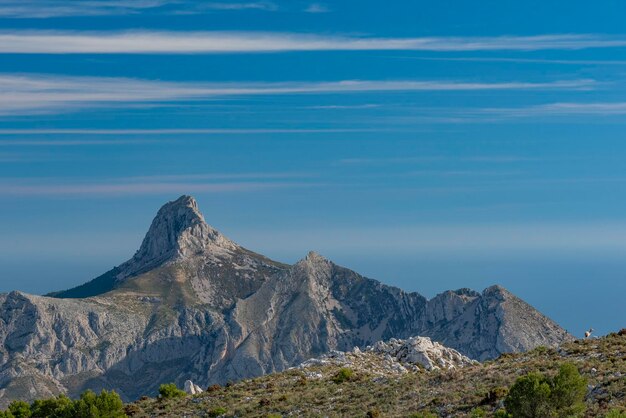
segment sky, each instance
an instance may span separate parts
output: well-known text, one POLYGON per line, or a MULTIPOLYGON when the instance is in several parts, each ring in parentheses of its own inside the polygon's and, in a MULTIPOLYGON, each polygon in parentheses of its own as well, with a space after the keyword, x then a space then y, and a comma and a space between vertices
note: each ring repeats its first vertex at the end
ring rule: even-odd
POLYGON ((133 256, 159 206, 184 194, 195 195, 208 223, 241 244, 277 260, 293 263, 312 249, 367 276, 430 297, 442 291, 467 287, 479 290, 500 283, 578 336, 591 326, 601 335, 626 326, 626 35, 624 1, 353 1, 315 2, 306 0, 236 1, 140 0, 0 0, 0 292, 18 290, 40 294, 81 284, 133 256))

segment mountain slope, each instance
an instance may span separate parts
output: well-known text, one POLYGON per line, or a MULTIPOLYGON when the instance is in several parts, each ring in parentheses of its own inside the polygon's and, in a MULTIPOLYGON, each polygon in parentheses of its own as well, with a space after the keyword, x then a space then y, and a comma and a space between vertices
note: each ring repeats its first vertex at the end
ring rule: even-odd
POLYGON ((142 418, 158 415, 165 417, 204 417, 208 411, 226 410, 226 416, 248 417, 287 416, 310 417, 361 417, 368 416, 391 417, 492 417, 501 409, 508 389, 517 378, 529 372, 540 371, 551 376, 555 375, 560 365, 566 362, 574 364, 588 383, 585 417, 605 417, 610 410, 626 412, 626 335, 613 334, 599 339, 579 340, 563 344, 558 350, 543 347, 523 354, 509 354, 487 363, 426 372, 421 364, 416 368, 406 364, 399 368, 393 352, 390 357, 368 352, 353 354, 333 353, 322 361, 312 361, 303 368, 296 368, 280 373, 243 381, 227 387, 216 388, 196 396, 170 400, 144 399, 126 407, 133 417, 142 418), (352 372, 351 378, 338 382, 337 377, 342 367, 348 367, 352 372))
POLYGON ((364 277, 313 253, 291 266, 274 261, 239 246, 205 223, 193 198, 184 196, 160 209, 138 252, 128 261, 83 286, 43 297, 14 292, 0 297, 0 405, 15 397, 31 399, 62 391, 74 395, 86 389, 114 388, 126 399, 134 399, 144 394, 154 393, 160 382, 174 381, 180 384, 189 379, 203 386, 281 370, 334 349, 348 350, 395 337, 428 336, 475 359, 493 358, 504 352, 528 350, 538 345, 552 346, 570 338, 559 326, 502 288, 493 286, 480 294, 466 289, 442 294, 431 300, 364 277))

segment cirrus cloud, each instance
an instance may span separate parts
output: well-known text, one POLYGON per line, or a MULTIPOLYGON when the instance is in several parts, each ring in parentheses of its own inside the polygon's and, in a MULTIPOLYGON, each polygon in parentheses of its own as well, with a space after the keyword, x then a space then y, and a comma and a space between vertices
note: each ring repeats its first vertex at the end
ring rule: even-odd
POLYGON ((283 32, 185 32, 133 31, 117 32, 12 30, 0 32, 0 53, 63 54, 128 54, 250 53, 270 53, 300 51, 358 51, 381 50, 432 51, 499 51, 570 50, 597 48, 626 48, 626 37, 591 34, 554 34, 527 36, 463 37, 415 37, 411 38, 367 37, 310 34, 283 32))
POLYGON ((597 83, 593 80, 562 80, 543 82, 514 81, 497 83, 437 80, 346 80, 327 82, 277 82, 255 83, 210 83, 174 82, 108 77, 89 77, 13 74, 0 74, 0 115, 32 114, 50 112, 60 112, 73 111, 87 107, 96 107, 142 103, 156 103, 214 99, 227 97, 271 95, 318 94, 351 94, 365 92, 465 91, 494 90, 586 90, 593 89, 597 83))

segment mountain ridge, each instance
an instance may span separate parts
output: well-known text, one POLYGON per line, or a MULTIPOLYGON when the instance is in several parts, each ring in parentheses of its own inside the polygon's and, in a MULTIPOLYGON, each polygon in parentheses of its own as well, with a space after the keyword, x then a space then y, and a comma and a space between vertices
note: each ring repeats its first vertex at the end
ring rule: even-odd
POLYGON ((63 391, 75 395, 86 389, 116 389, 126 401, 155 392, 160 382, 173 381, 181 384, 189 379, 204 386, 283 370, 333 350, 347 351, 393 338, 429 337, 476 360, 491 359, 505 352, 524 351, 540 345, 553 346, 572 337, 558 325, 500 286, 492 286, 480 293, 466 289, 444 292, 429 300, 416 292, 408 292, 365 277, 312 251, 293 265, 285 265, 237 245, 205 222, 193 197, 183 196, 160 209, 138 251, 128 261, 82 286, 43 297, 14 292, 0 296, 0 403, 15 397, 39 398, 63 391))

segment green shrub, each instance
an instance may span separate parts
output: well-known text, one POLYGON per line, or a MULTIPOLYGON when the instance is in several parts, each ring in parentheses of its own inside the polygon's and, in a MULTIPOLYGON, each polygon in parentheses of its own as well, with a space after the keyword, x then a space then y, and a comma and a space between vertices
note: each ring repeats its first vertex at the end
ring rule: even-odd
POLYGON ((14 418, 14 416, 11 412, 7 410, 8 411, 0 411, 0 418, 14 418))
POLYGON ((123 418, 127 416, 124 411, 124 405, 118 394, 113 391, 109 392, 104 390, 97 396, 93 391, 89 390, 82 394, 78 400, 73 401, 64 395, 59 395, 58 397, 34 401, 31 406, 23 402, 15 402, 10 405, 9 410, 11 415, 7 416, 0 415, 0 418, 113 418, 123 418))
POLYGON ((103 390, 98 396, 93 391, 89 390, 82 394, 80 398, 74 402, 74 417, 79 418, 121 418, 126 417, 123 403, 119 396, 116 392, 103 390))
POLYGON ((73 402, 65 395, 62 394, 57 397, 43 400, 35 400, 31 406, 32 416, 36 418, 73 418, 74 408, 73 402))
POLYGON ((334 377, 333 380, 336 383, 342 383, 353 379, 354 375, 354 373, 352 369, 348 368, 341 368, 334 377))
POLYGON ((159 390, 159 394, 162 399, 170 399, 184 397, 188 394, 180 389, 173 383, 168 384, 161 384, 159 390))
POLYGON ((565 364, 560 367, 559 372, 554 378, 549 378, 539 373, 530 373, 519 378, 511 388, 505 400, 506 410, 513 416, 517 418, 574 417, 582 416, 585 410, 584 399, 586 392, 586 379, 581 376, 575 366, 571 364, 565 364))
POLYGON ((8 410, 14 418, 29 418, 32 414, 31 409, 29 404, 23 401, 13 401, 9 406, 8 410))
POLYGON ((475 408, 471 410, 470 415, 471 418, 481 418, 486 417, 486 411, 481 408, 475 408))
POLYGON ((411 414, 409 418, 438 418, 440 417, 436 414, 431 412, 421 412, 417 413, 411 414))
POLYGON ((610 411, 603 417, 608 418, 626 418, 626 413, 625 411, 621 411, 614 409, 610 411))
POLYGON ((505 409, 498 409, 494 414, 494 418, 512 418, 512 414, 511 416, 505 409))
POLYGON ((216 418, 223 415, 227 413, 227 411, 225 408, 221 407, 217 407, 208 411, 208 417, 215 418, 216 418))
POLYGON ((505 408, 516 417, 523 418, 540 418, 549 417, 551 413, 550 399, 551 391, 550 385, 545 376, 539 373, 530 373, 519 378, 511 388, 505 400, 505 408))
POLYGON ((586 409, 584 400, 587 390, 587 380, 579 374, 578 369, 573 364, 567 363, 561 366, 558 373, 552 380, 552 392, 551 401, 558 417, 574 417, 583 415, 586 409))

